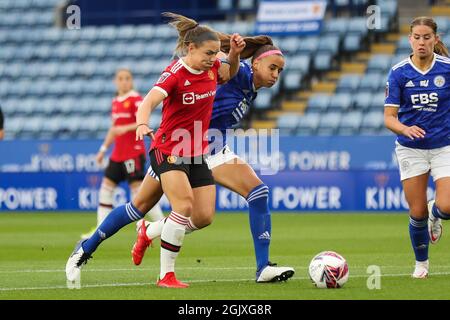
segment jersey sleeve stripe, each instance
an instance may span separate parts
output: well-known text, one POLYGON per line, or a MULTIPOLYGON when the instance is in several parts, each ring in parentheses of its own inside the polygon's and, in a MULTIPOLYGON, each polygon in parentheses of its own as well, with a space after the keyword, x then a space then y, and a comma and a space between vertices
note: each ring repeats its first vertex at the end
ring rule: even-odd
POLYGON ((384 104, 384 107, 394 107, 398 108, 401 106, 398 104, 394 104, 388 103, 390 104, 384 104))
POLYGON ((162 93, 166 98, 168 97, 168 93, 162 88, 158 86, 155 85, 152 89, 152 90, 154 89, 162 93))

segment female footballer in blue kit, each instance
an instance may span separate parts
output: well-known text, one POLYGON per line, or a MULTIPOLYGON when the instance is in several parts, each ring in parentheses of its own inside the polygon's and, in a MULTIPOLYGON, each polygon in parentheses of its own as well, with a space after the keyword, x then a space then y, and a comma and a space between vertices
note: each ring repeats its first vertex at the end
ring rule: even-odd
POLYGON ((442 232, 441 219, 450 220, 450 60, 448 56, 448 50, 440 40, 437 30, 437 25, 431 17, 418 17, 413 20, 410 26, 410 33, 409 38, 413 53, 408 58, 395 65, 390 71, 387 84, 384 117, 386 127, 398 135, 395 149, 399 165, 400 175, 406 199, 408 203, 410 219, 409 226, 410 237, 416 260, 415 268, 412 278, 427 278, 429 270, 428 250, 429 242, 433 244, 440 239, 442 232), (430 173, 433 178, 436 190, 435 199, 427 202, 427 188, 430 173))
MULTIPOLYGON (((249 107, 256 97, 258 88, 273 86, 279 78, 285 63, 282 52, 272 44, 272 40, 267 37, 259 37, 266 39, 257 44, 248 45, 254 38, 244 38, 247 43, 245 52, 241 53, 242 58, 252 57, 252 62, 241 61, 240 67, 236 76, 223 85, 218 87, 214 102, 213 113, 211 119, 210 128, 222 133, 220 138, 210 144, 210 151, 214 152, 207 159, 207 163, 212 171, 215 182, 241 195, 247 200, 249 207, 249 218, 257 265, 256 282, 272 282, 288 280, 294 273, 294 269, 289 267, 279 267, 269 261, 269 249, 271 234, 271 218, 268 203, 269 189, 259 178, 251 167, 230 150, 226 142, 226 129, 232 128, 239 124, 249 107), (211 150, 212 145, 215 149, 211 150)), ((165 219, 151 223, 143 221, 138 229, 138 237, 132 251, 133 260, 136 265, 140 264, 147 248, 151 244, 152 240, 160 236, 165 219)), ((141 188, 138 196, 133 199, 132 203, 141 210, 151 206, 154 201, 158 201, 163 192, 157 192, 156 178, 150 167, 149 173, 144 180, 144 184, 151 184, 155 186, 141 188)), ((205 227, 212 223, 214 215, 203 216, 198 213, 203 211, 194 209, 186 228, 186 234, 205 227)), ((224 43, 229 43, 225 38, 224 43)))

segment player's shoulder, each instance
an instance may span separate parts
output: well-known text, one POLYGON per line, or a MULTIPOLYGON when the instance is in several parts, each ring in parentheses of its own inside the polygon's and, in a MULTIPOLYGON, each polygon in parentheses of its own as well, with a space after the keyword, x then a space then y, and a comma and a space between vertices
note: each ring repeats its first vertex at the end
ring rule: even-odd
POLYGON ((407 57, 406 58, 397 63, 391 67, 391 73, 397 73, 401 72, 406 68, 410 66, 410 59, 411 58, 407 57))
POLYGON ((448 57, 437 54, 435 56, 435 60, 438 65, 447 69, 450 69, 450 58, 448 57))

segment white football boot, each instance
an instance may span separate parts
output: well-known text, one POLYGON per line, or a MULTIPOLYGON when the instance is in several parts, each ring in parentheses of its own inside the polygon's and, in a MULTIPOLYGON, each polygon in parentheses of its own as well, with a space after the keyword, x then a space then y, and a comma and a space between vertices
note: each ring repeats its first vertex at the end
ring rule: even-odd
POLYGON ((256 283, 278 282, 285 281, 292 277, 295 272, 293 268, 289 267, 278 267, 276 263, 269 262, 268 265, 261 270, 256 274, 256 283))
POLYGON ((422 262, 416 261, 415 269, 412 275, 413 278, 419 279, 423 279, 428 277, 429 264, 429 260, 425 260, 427 261, 420 261, 422 262))
POLYGON ((440 218, 436 218, 432 213, 432 209, 435 202, 435 200, 430 200, 428 203, 428 229, 430 241, 432 244, 436 244, 440 239, 442 234, 442 223, 440 218))
POLYGON ((77 244, 74 250, 71 255, 67 261, 65 270, 66 272, 66 276, 68 283, 71 282, 76 283, 80 283, 81 269, 87 262, 91 257, 91 255, 84 252, 81 244, 85 241, 80 240, 77 244))

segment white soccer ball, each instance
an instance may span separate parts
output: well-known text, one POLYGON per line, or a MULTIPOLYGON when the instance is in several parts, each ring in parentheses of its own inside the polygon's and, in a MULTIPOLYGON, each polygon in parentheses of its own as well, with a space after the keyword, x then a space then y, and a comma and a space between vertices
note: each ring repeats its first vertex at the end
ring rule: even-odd
POLYGON ((309 267, 309 275, 314 285, 318 288, 340 288, 347 282, 349 275, 348 265, 345 259, 339 254, 335 252, 331 251, 323 251, 316 255, 311 261, 309 267))

